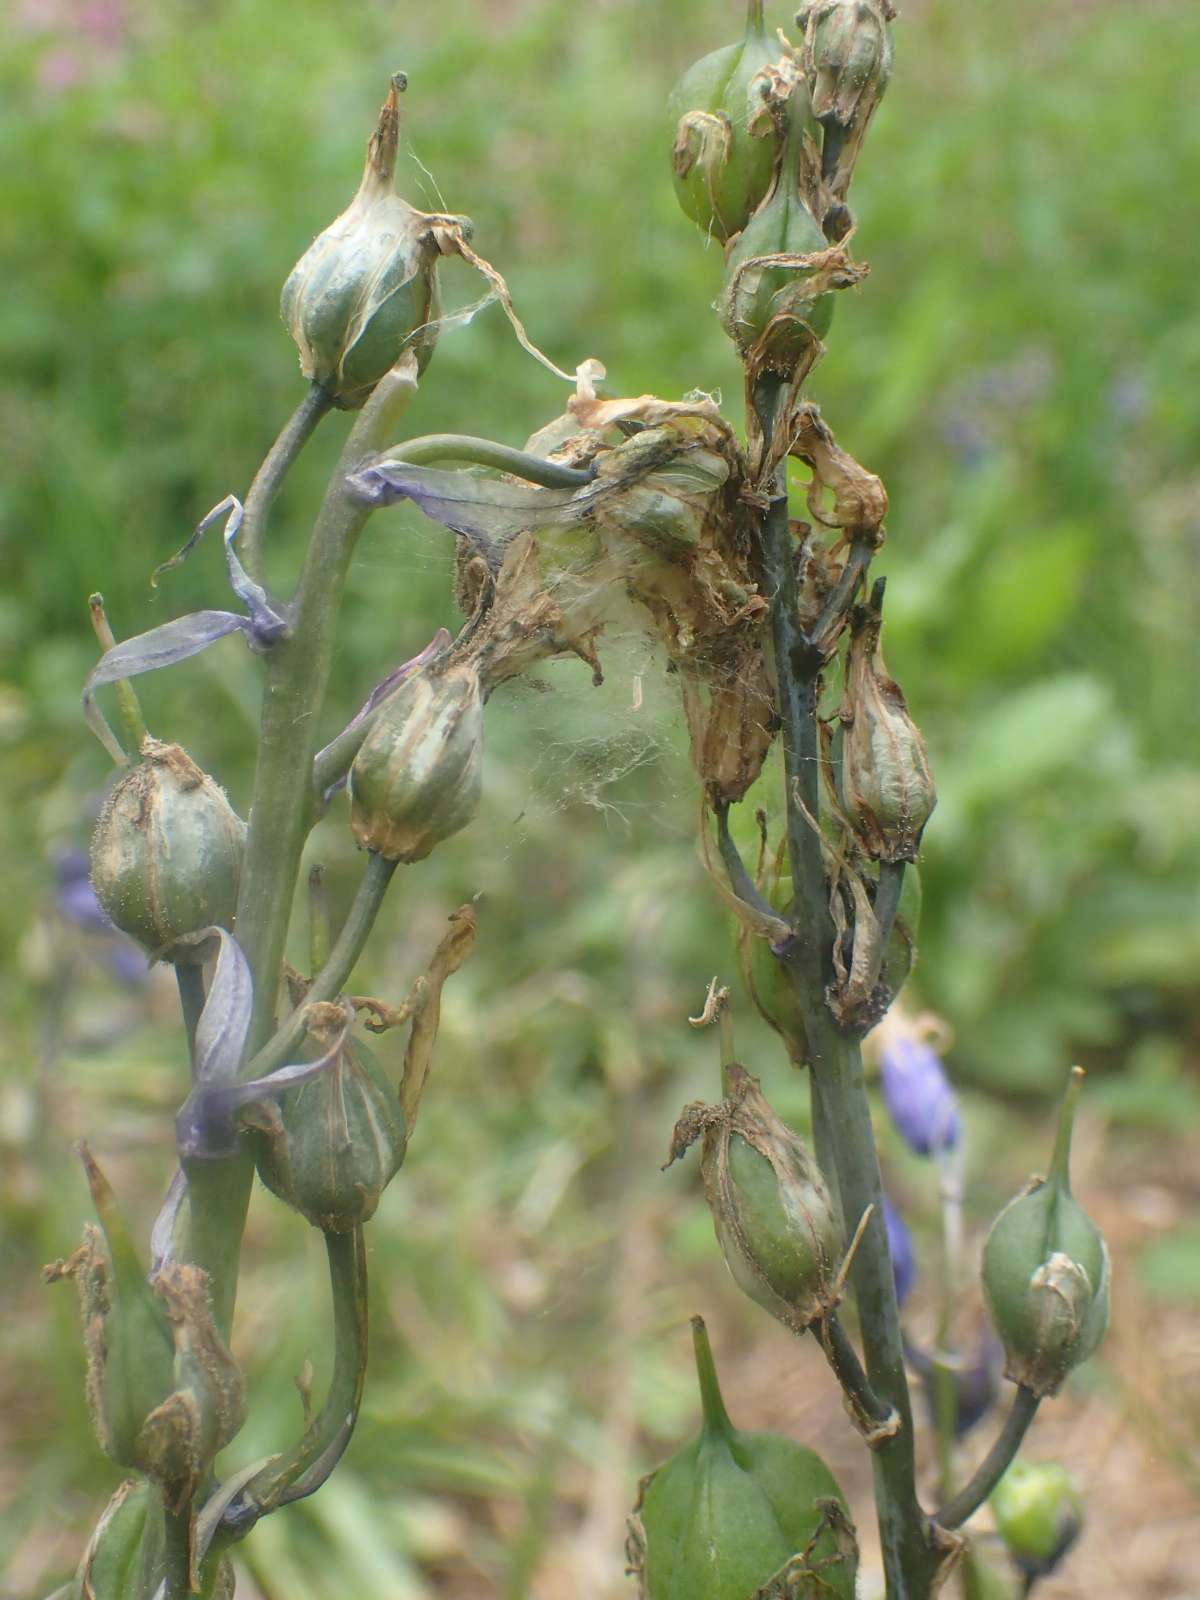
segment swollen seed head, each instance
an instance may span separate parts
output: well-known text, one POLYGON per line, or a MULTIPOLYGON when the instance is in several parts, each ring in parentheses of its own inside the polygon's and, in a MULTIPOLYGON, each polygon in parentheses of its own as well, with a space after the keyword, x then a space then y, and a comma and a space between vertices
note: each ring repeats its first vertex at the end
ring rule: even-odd
POLYGON ((341 409, 358 409, 410 343, 416 352, 418 372, 427 365, 436 343, 439 300, 436 266, 440 252, 433 224, 457 224, 467 237, 471 228, 466 219, 422 213, 394 193, 392 188, 399 133, 398 91, 404 87, 402 75, 396 75, 370 143, 361 185, 349 207, 309 247, 289 276, 282 291, 281 316, 298 347, 303 374, 326 390, 341 409))
POLYGON ((209 926, 233 927, 246 830, 219 787, 178 746, 147 738, 142 744, 143 761, 116 783, 99 818, 91 846, 92 883, 99 903, 113 923, 152 952, 163 951, 181 937, 209 926))
POLYGON ((761 1593, 828 1596, 830 1600, 853 1600, 858 1553, 853 1526, 837 1481, 815 1451, 778 1434, 745 1432, 734 1427, 726 1412, 702 1319, 692 1319, 704 1417, 697 1437, 641 1482, 638 1502, 629 1524, 628 1557, 643 1600, 744 1600, 761 1593), (775 1590, 776 1578, 787 1586, 775 1590))
POLYGON ((1006 1375, 1041 1396, 1055 1393, 1070 1370, 1093 1354, 1103 1339, 1109 1316, 1109 1256, 1103 1236, 1072 1196, 1069 1181, 1070 1132, 1081 1074, 1077 1068, 1064 1105, 1053 1167, 1047 1180, 1037 1178, 999 1214, 984 1246, 982 1278, 990 1313, 1007 1355, 1006 1375))
POLYGON ((673 181, 681 209, 703 230, 723 243, 743 229, 769 189, 780 152, 778 119, 771 101, 772 76, 770 70, 779 48, 767 39, 760 2, 749 6, 747 33, 743 41, 708 54, 687 71, 670 95, 668 111, 675 133, 671 157, 673 181))
POLYGON ((871 858, 889 862, 915 861, 924 828, 936 804, 936 792, 922 735, 908 712, 903 693, 887 673, 879 647, 880 617, 872 607, 861 607, 852 621, 844 700, 839 715, 843 725, 838 782, 840 806, 863 849, 871 858))
POLYGON ((747 1294, 797 1334, 830 1312, 837 1303, 837 1271, 842 1252, 841 1230, 834 1205, 817 1164, 801 1140, 775 1114, 753 1078, 736 1061, 725 1069, 730 1092, 719 1107, 687 1107, 676 1128, 672 1145, 673 1157, 703 1132, 702 1175, 717 1238, 732 1276, 747 1294))
MULTIPOLYGON (((277 1109, 271 1101, 258 1102, 247 1118, 258 1131, 256 1156, 259 1175, 265 1185, 324 1232, 347 1232, 371 1218, 383 1192, 402 1163, 406 1145, 405 1121, 396 1090, 371 1052, 362 1042, 348 1038, 331 1068, 282 1095, 277 1109)), ((336 1014, 335 1026, 343 1024, 341 1007, 312 1008, 336 1014)), ((318 1042, 326 1049, 328 1042, 317 1028, 318 1042)))
POLYGON ((465 827, 475 815, 481 794, 483 732, 481 691, 477 671, 465 666, 441 671, 427 669, 406 680, 379 708, 376 719, 353 764, 349 780, 352 828, 359 843, 387 859, 411 863, 425 857, 437 844, 465 827))

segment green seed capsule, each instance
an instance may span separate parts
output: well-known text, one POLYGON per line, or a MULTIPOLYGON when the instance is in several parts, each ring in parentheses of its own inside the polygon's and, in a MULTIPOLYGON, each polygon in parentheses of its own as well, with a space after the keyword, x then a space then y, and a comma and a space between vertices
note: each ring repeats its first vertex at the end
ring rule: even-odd
POLYGON ((482 780, 482 700, 477 672, 465 666, 440 672, 429 668, 406 680, 382 706, 350 773, 351 821, 358 843, 389 860, 412 862, 425 858, 436 845, 468 825, 479 806, 482 780))
MULTIPOLYGON (((397 1093, 370 1049, 359 1040, 348 1038, 335 1062, 318 1076, 282 1095, 278 1107, 266 1101, 255 1108, 258 1174, 267 1187, 325 1232, 346 1232, 365 1222, 374 1214, 382 1193, 403 1162, 406 1144, 405 1121, 397 1093)), ((341 1007, 330 1007, 341 1023, 341 1007)))
POLYGON ((716 1235, 731 1274, 745 1293, 797 1334, 830 1312, 838 1302, 837 1273, 842 1253, 842 1230, 822 1173, 804 1144, 773 1111, 755 1081, 737 1061, 723 1067, 729 1094, 719 1106, 690 1105, 682 1115, 672 1136, 672 1160, 703 1134, 702 1175, 716 1235))
POLYGON ((1104 1237, 1071 1195, 1069 1173, 1071 1131, 1083 1073, 1075 1068, 1064 1104, 1049 1178, 1037 1178, 1002 1211, 994 1223, 984 1247, 982 1280, 992 1318, 1007 1353, 1007 1376, 1041 1396, 1055 1393, 1070 1370, 1093 1354, 1103 1339, 1109 1316, 1109 1259, 1104 1237))
POLYGON ((700 1435, 641 1482, 638 1502, 630 1522, 628 1552, 643 1600, 749 1600, 777 1579, 779 1595, 819 1594, 853 1600, 858 1550, 846 1503, 832 1474, 815 1452, 781 1435, 736 1430, 725 1409, 703 1321, 693 1318, 694 1346, 703 1407, 700 1435))
POLYGON ((147 738, 142 745, 143 760, 114 786, 99 819, 91 845, 92 883, 100 904, 115 925, 151 951, 161 951, 183 936, 214 924, 230 929, 234 921, 246 830, 217 784, 178 746, 147 738))
POLYGON ((1030 1576, 1040 1576, 1052 1570, 1079 1536, 1084 1522, 1085 1509, 1082 1495, 1069 1473, 1059 1463, 1024 1463, 1017 1460, 1008 1469, 990 1498, 998 1530, 1019 1566, 1030 1576))
POLYGON ((298 347, 303 375, 326 390, 341 409, 357 409, 411 343, 421 372, 433 354, 440 306, 436 267, 440 252, 434 225, 455 225, 468 237, 470 226, 466 219, 419 212, 392 191, 399 135, 398 91, 404 87, 403 75, 396 75, 370 143, 361 185, 349 207, 309 247, 285 282, 281 303, 282 317, 298 347))
POLYGON ((682 210, 704 230, 723 243, 742 230, 769 190, 781 147, 770 97, 772 66, 780 48, 766 37, 762 0, 749 0, 744 41, 712 52, 690 68, 671 93, 667 110, 676 130, 672 156, 673 182, 682 210))

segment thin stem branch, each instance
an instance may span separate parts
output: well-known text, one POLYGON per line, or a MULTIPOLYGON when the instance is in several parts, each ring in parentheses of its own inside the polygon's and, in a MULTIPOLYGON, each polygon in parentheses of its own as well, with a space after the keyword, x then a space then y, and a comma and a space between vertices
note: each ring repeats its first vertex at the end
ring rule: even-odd
POLYGON ((862 1428, 885 1427, 893 1415, 892 1410, 872 1389, 859 1357, 836 1311, 814 1325, 818 1340, 833 1372, 853 1408, 862 1428))
MULTIPOLYGON (((318 515, 290 616, 290 631, 266 655, 258 757, 236 921, 237 937, 254 974, 255 998, 245 1055, 252 1056, 273 1031, 285 943, 303 846, 312 819, 311 774, 319 720, 331 668, 338 611, 353 547, 370 511, 346 492, 345 478, 379 448, 416 390, 415 363, 398 364, 377 386, 349 434, 318 515)), ((240 1247, 254 1170, 251 1151, 244 1143, 238 1154, 224 1161, 195 1163, 189 1176, 190 1258, 208 1273, 214 1318, 227 1338, 235 1305, 240 1247)))
POLYGON ((188 1042, 189 1060, 194 1059, 196 1030, 206 999, 203 971, 201 965, 186 963, 175 963, 175 973, 182 1015, 188 1042))
POLYGON ((334 1328, 334 1367, 324 1405, 295 1447, 277 1458, 247 1483, 225 1512, 222 1525, 225 1535, 240 1539, 264 1514, 315 1492, 325 1482, 350 1441, 356 1423, 364 1387, 368 1348, 367 1301, 367 1271, 363 1231, 360 1225, 348 1233, 325 1233, 334 1328))
POLYGON ((1014 1459, 1038 1409, 1040 1398, 1024 1385, 1019 1385, 1003 1429, 988 1454, 962 1490, 934 1515, 934 1521, 948 1529, 958 1528, 986 1501, 1014 1459))
POLYGON ((280 1028, 246 1066, 243 1077, 262 1078, 283 1065, 299 1044, 305 1032, 305 1010, 310 1005, 336 999, 343 989, 367 942, 398 864, 371 851, 350 910, 324 965, 313 978, 300 1005, 295 1008, 280 1028))
POLYGON ((894 925, 902 893, 906 863, 900 862, 880 862, 877 888, 873 908, 878 925, 878 938, 881 957, 886 954, 887 947, 894 925))
POLYGON ((502 471, 546 487, 582 487, 593 480, 592 470, 576 468, 476 436, 453 434, 436 434, 410 439, 384 452, 386 460, 419 465, 444 460, 460 460, 502 471))
POLYGON ((242 563, 251 577, 261 583, 263 575, 263 546, 268 517, 276 496, 290 468, 333 403, 328 391, 313 383, 265 457, 254 478, 245 498, 243 519, 239 538, 242 563))

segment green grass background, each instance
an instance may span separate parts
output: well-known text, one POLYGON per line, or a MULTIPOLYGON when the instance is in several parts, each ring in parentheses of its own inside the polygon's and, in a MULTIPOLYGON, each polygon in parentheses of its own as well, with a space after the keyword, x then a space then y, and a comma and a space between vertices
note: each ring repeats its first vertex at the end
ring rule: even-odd
MULTIPOLYGON (((121 991, 51 909, 52 852, 83 841, 108 770, 80 720, 78 691, 95 653, 84 600, 102 588, 119 636, 226 599, 215 546, 149 593, 147 578, 215 500, 243 489, 302 387, 276 304, 283 277, 309 240, 349 199, 388 72, 407 69, 408 198, 473 216, 476 246, 504 271, 533 338, 564 367, 599 355, 617 394, 719 389, 738 411, 738 369, 709 308, 722 262, 677 210, 667 176, 666 90, 692 58, 736 35, 738 6, 713 0, 445 0, 437 7, 310 0, 19 0, 0 72, 0 780, 4 794, 0 1122, 7 1396, 0 1543, 13 1596, 64 1575, 95 1501, 115 1479, 89 1441, 71 1297, 36 1288, 37 1265, 70 1249, 87 1207, 70 1144, 86 1133, 139 1217, 154 1213, 184 1076, 166 990, 121 991)), ((852 193, 870 278, 842 303, 812 390, 841 441, 889 485, 887 659, 925 730, 942 796, 922 859, 925 908, 915 999, 948 1019, 977 1147, 979 1221, 1005 1197, 1001 1171, 1076 1057, 1092 1067, 1094 1113, 1147 1145, 1197 1127, 1197 908, 1200 327, 1193 198, 1200 189, 1200 13, 1191 5, 912 0, 897 25, 897 67, 852 193)), ((641 1430, 629 1458, 643 1471, 690 1427, 691 1390, 675 1333, 700 1291, 727 1299, 695 1191, 656 1172, 677 1105, 714 1091, 712 1046, 683 1022, 714 970, 733 975, 726 924, 694 857, 694 802, 669 683, 642 643, 615 642, 602 691, 570 662, 490 706, 487 793, 479 823, 400 881, 360 983, 398 999, 457 902, 482 892, 480 951, 450 988, 438 1076, 409 1161, 371 1230, 377 1349, 363 1428, 331 1489, 258 1531, 246 1549, 256 1581, 272 1596, 468 1594, 527 1595, 604 1441, 607 1379, 619 1370, 641 1430), (664 1276, 629 1310, 630 1236, 654 1239, 664 1276)), ((373 521, 353 570, 327 723, 331 736, 381 673, 454 619, 448 542, 415 514, 373 521)), ((325 1357, 319 1256, 305 1230, 262 1202, 252 1226, 239 1349, 252 1371, 256 1407, 237 1459, 279 1447, 297 1421, 291 1373, 325 1357)), ((444 337, 409 420, 413 432, 464 429, 516 443, 563 407, 564 387, 520 353, 496 306, 444 337)), ((184 744, 246 808, 258 672, 238 643, 146 682, 153 729, 184 744)), ((272 533, 272 570, 286 582, 344 423, 328 422, 288 484, 272 533)), ((784 1107, 802 1119, 803 1097, 768 1036, 743 1015, 744 1049, 784 1107)), ((358 868, 337 806, 314 843, 343 905, 358 868)), ((451 305, 482 292, 461 265, 443 276, 451 305)), ((1168 1252, 1153 1284, 1196 1295, 1168 1252)))

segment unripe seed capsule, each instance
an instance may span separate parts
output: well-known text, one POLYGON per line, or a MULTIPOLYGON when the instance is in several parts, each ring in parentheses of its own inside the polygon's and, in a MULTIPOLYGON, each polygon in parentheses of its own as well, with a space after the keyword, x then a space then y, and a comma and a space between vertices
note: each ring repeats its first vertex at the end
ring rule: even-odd
POLYGON ((151 951, 162 951, 183 936, 210 926, 233 927, 246 830, 217 784, 178 746, 147 738, 142 745, 143 760, 114 786, 98 821, 91 845, 91 880, 99 903, 112 922, 151 951))
POLYGON ((838 1484, 818 1454, 797 1442, 777 1434, 741 1431, 733 1426, 725 1409, 703 1320, 693 1317, 694 1346, 703 1407, 703 1420, 699 1436, 642 1481, 629 1529, 628 1557, 643 1600, 748 1600, 777 1578, 784 1586, 771 1593, 828 1596, 832 1600, 853 1600, 858 1556, 853 1524, 838 1484))
POLYGON ((1083 1528, 1085 1506, 1080 1491, 1068 1472, 1059 1463, 1025 1463, 1017 1461, 1009 1467, 989 1500, 998 1529, 1016 1563, 1028 1578, 1038 1579, 1052 1571, 1075 1542, 1083 1528))
POLYGON ((483 730, 481 693, 477 671, 465 666, 442 671, 428 669, 407 679, 383 705, 353 764, 349 780, 352 828, 360 844, 389 860, 412 862, 425 858, 437 844, 465 827, 475 815, 481 795, 483 730))
POLYGON ((994 1324, 1006 1350, 1008 1376, 1040 1397, 1055 1393, 1070 1370, 1096 1351, 1107 1328, 1109 1309, 1109 1258, 1104 1238, 1071 1194, 1069 1172, 1071 1129, 1083 1073, 1075 1068, 1064 1104, 1049 1178, 1037 1178, 999 1214, 985 1242, 982 1274, 985 1293, 994 1324))
POLYGON ((712 52, 690 68, 671 93, 667 109, 675 130, 671 172, 678 200, 685 214, 722 243, 742 230, 770 188, 781 142, 769 98, 770 68, 779 51, 766 36, 762 0, 749 0, 744 41, 712 52))

